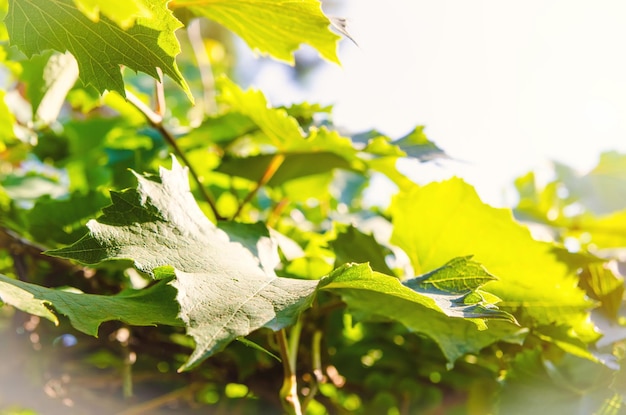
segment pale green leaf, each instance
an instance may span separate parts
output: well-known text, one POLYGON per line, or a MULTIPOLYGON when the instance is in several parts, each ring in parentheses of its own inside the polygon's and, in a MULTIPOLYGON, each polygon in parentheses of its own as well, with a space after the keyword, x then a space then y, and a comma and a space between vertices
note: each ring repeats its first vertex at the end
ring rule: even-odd
POLYGON ((217 82, 217 88, 220 92, 219 98, 220 102, 229 105, 229 112, 237 112, 250 118, 259 128, 267 138, 269 144, 282 151, 289 143, 303 140, 304 134, 297 121, 294 117, 289 116, 286 110, 282 108, 272 108, 261 91, 253 89, 244 91, 231 81, 225 77, 220 77, 217 82))
POLYGON ((135 22, 138 17, 147 18, 152 17, 152 12, 148 0, 73 0, 76 7, 94 22, 98 22, 101 14, 109 19, 124 29, 130 28, 135 22))
POLYGON ((223 224, 221 229, 210 222, 197 205, 189 189, 187 170, 174 161, 171 170, 161 169, 159 177, 137 176, 139 188, 111 194, 113 205, 104 209, 104 215, 87 223, 90 233, 72 246, 49 252, 49 254, 78 260, 90 264, 110 259, 123 258, 132 259, 138 268, 149 273, 159 270, 157 277, 176 276, 172 284, 179 290, 176 299, 180 306, 180 318, 186 323, 188 333, 196 340, 196 349, 182 369, 188 369, 224 347, 235 338, 244 336, 261 327, 278 330, 291 324, 300 312, 308 307, 318 281, 304 281, 276 277, 273 270, 278 260, 277 249, 263 225, 223 224))
POLYGON ((340 63, 336 53, 337 41, 341 38, 329 29, 330 21, 322 12, 321 3, 317 0, 177 0, 172 2, 171 8, 186 8, 196 15, 205 17, 215 21, 237 34, 254 50, 264 54, 268 54, 277 59, 293 64, 294 60, 293 53, 303 44, 307 44, 318 50, 321 56, 333 62, 340 63))
POLYGON ((533 240, 527 229, 515 222, 509 210, 493 208, 481 202, 473 188, 458 178, 439 183, 433 183, 423 187, 413 186, 412 190, 401 192, 394 200, 391 207, 394 229, 391 242, 402 248, 408 255, 417 274, 429 272, 448 262, 452 258, 473 255, 474 259, 499 279, 487 284, 484 289, 503 299, 499 307, 511 311, 519 311, 541 324, 557 323, 575 326, 586 319, 592 303, 586 299, 583 291, 577 287, 578 280, 565 264, 558 261, 554 254, 552 245, 533 240))
POLYGON ((151 13, 151 18, 139 17, 133 27, 125 30, 104 16, 97 22, 93 22, 80 11, 71 0, 52 0, 43 2, 35 0, 10 0, 9 12, 5 20, 12 44, 17 46, 29 57, 49 49, 53 49, 62 53, 68 51, 75 57, 78 63, 80 79, 86 84, 91 84, 101 93, 107 90, 115 91, 125 96, 123 80, 120 69, 120 64, 137 71, 142 71, 158 80, 157 67, 175 81, 187 92, 188 97, 192 99, 190 91, 175 62, 175 57, 181 50, 174 32, 182 26, 166 7, 166 0, 161 0, 145 3, 151 13))
POLYGON ((357 152, 349 139, 324 127, 310 127, 306 137, 295 117, 291 117, 284 108, 271 108, 261 91, 251 89, 244 91, 226 78, 221 78, 218 83, 221 92, 220 101, 230 106, 229 110, 246 116, 257 125, 260 133, 253 136, 245 136, 246 151, 233 157, 225 157, 217 171, 259 182, 266 172, 271 168, 274 172, 267 184, 271 186, 278 186, 297 178, 328 172, 338 168, 341 169, 363 171, 365 167, 364 163, 357 158, 357 152), (249 155, 252 141, 260 154, 249 155), (275 160, 276 155, 280 155, 280 161, 275 160), (272 168, 276 162, 276 169, 272 168))
POLYGON ((68 317, 72 325, 78 330, 90 335, 97 336, 99 325, 105 321, 118 320, 131 325, 145 326, 160 324, 179 326, 183 323, 177 318, 178 308, 174 299, 176 292, 165 280, 147 289, 136 291, 123 292, 114 296, 109 296, 86 294, 47 288, 13 279, 0 275, 0 298, 5 302, 23 311, 44 317, 58 324, 57 317, 48 310, 45 305, 50 306, 60 313, 68 317))

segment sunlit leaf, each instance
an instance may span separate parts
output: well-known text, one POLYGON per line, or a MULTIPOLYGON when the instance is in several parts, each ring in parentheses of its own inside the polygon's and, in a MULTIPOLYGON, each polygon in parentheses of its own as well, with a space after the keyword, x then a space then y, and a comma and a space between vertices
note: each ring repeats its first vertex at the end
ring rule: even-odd
POLYGON ((101 92, 108 90, 115 91, 125 96, 120 64, 137 71, 142 71, 158 80, 157 67, 180 85, 192 100, 190 92, 176 65, 174 58, 181 50, 174 33, 181 25, 166 7, 166 0, 144 3, 150 8, 151 18, 139 17, 133 27, 125 30, 104 16, 97 23, 91 20, 78 10, 72 0, 58 0, 42 2, 31 0, 11 0, 8 14, 5 20, 12 44, 18 46, 28 57, 52 49, 61 52, 68 51, 77 59, 80 79, 86 84, 91 84, 101 92))
POLYGON ((321 3, 317 0, 302 0, 298 1, 270 0, 173 0, 170 5, 171 9, 186 8, 198 16, 202 16, 215 21, 237 34, 254 50, 289 63, 294 63, 293 53, 303 44, 307 44, 318 50, 321 56, 333 62, 340 63, 336 53, 336 45, 339 37, 330 30, 330 22, 321 9, 321 3))
POLYGON ((470 255, 499 279, 488 283, 485 289, 503 299, 499 306, 508 310, 522 312, 541 324, 559 323, 569 325, 576 325, 585 320, 592 303, 585 298, 584 292, 577 287, 577 279, 564 264, 558 261, 553 253, 551 245, 533 240, 528 230, 514 221, 510 211, 493 208, 481 202, 473 188, 459 179, 452 179, 444 182, 431 184, 400 193, 394 200, 391 208, 394 227, 392 242, 405 249, 417 274, 428 272, 448 262, 451 258, 470 255))
POLYGON ((278 258, 277 250, 263 226, 236 224, 226 224, 220 229, 210 222, 195 202, 189 188, 186 169, 174 162, 171 170, 161 169, 160 177, 147 177, 136 175, 139 182, 138 188, 111 194, 113 205, 104 209, 104 215, 88 223, 90 233, 72 246, 48 252, 52 255, 75 259, 88 264, 119 258, 131 258, 139 269, 152 274, 158 269, 158 277, 174 276, 172 284, 178 291, 176 300, 180 306, 180 318, 185 322, 188 332, 196 342, 196 349, 183 368, 188 369, 224 347, 231 341, 262 327, 278 330, 292 323, 297 316, 311 302, 317 282, 280 278, 275 275, 273 269, 278 258))

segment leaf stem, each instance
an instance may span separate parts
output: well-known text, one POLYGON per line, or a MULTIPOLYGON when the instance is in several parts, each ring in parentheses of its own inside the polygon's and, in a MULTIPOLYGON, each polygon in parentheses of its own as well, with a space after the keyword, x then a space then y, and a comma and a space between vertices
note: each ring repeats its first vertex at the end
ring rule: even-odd
POLYGON ((211 66, 211 63, 204 44, 201 31, 201 19, 197 18, 190 21, 187 30, 187 34, 194 54, 196 58, 197 63, 203 88, 203 108, 205 114, 211 113, 215 111, 217 107, 215 97, 215 80, 211 66))
POLYGON ((319 385, 325 382, 321 361, 321 341, 323 333, 320 329, 316 329, 313 334, 311 347, 313 378, 309 392, 302 402, 302 409, 304 413, 310 402, 312 401, 319 390, 319 385))
MULTIPOLYGON (((283 385, 280 391, 280 397, 284 408, 289 415, 302 415, 302 411, 298 397, 297 384, 295 369, 296 357, 294 356, 293 349, 297 350, 297 342, 292 341, 288 343, 287 337, 285 329, 282 329, 276 333, 276 338, 278 343, 283 364, 284 374, 283 385)), ((297 332, 298 342, 300 329, 297 332)))
POLYGON ((242 202, 240 203, 236 212, 233 216, 233 219, 237 218, 243 209, 246 204, 250 202, 260 189, 262 187, 268 183, 283 163, 285 159, 285 154, 275 154, 262 176, 256 184, 255 188, 250 192, 246 196, 242 202))
POLYGON ((171 147, 175 153, 187 167, 192 177, 197 184, 203 198, 209 205, 217 220, 224 220, 225 218, 219 214, 213 197, 209 192, 207 188, 203 185, 202 181, 184 153, 178 145, 174 137, 163 124, 163 117, 143 103, 139 98, 130 91, 126 90, 126 97, 129 103, 130 103, 143 114, 151 126, 157 130, 171 147))

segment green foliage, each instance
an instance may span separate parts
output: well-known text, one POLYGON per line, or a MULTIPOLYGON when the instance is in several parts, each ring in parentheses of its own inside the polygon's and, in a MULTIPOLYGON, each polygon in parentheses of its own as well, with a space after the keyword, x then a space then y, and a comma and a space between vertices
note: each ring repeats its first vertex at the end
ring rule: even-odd
MULTIPOLYGON (((61 52, 69 51, 77 59, 81 80, 87 85, 92 85, 99 91, 111 90, 125 95, 122 77, 119 66, 124 65, 136 71, 142 71, 158 79, 157 67, 177 82, 192 97, 186 83, 176 65, 174 58, 181 50, 174 33, 181 25, 166 7, 166 1, 145 2, 142 7, 150 13, 149 17, 137 17, 135 25, 125 30, 115 23, 104 17, 96 21, 91 20, 82 12, 89 9, 83 1, 77 3, 84 6, 79 10, 71 0, 52 1, 43 3, 32 0, 19 1, 10 0, 6 24, 12 44, 17 46, 29 57, 51 49, 61 52)), ((131 15, 127 14, 118 22, 126 22, 131 15)))
POLYGON ((57 346, 68 333, 75 333, 77 365, 61 367, 64 372, 92 366, 119 368, 125 395, 139 379, 159 379, 159 390, 221 413, 367 413, 625 413, 626 401, 624 278, 626 155, 603 153, 596 168, 584 175, 555 163, 551 181, 541 184, 533 172, 516 180, 520 200, 516 209, 496 209, 482 202, 471 185, 457 179, 417 186, 395 167, 401 157, 426 162, 448 156, 418 127, 397 140, 375 130, 347 135, 332 122, 332 108, 307 102, 275 108, 260 90, 240 88, 227 71, 233 66, 226 32, 213 26, 187 34, 188 24, 198 17, 209 19, 241 37, 255 51, 292 64, 297 47, 308 43, 330 62, 337 62, 337 39, 317 1, 191 1, 11 0, 1 3, 7 31, 0 30, 0 59, 6 79, 0 95, 0 294, 0 329, 4 337, 29 331, 29 341, 56 357, 64 353, 57 346), (387 210, 363 202, 373 174, 384 174, 400 189, 387 210), (23 324, 11 316, 15 308, 38 318, 23 324))

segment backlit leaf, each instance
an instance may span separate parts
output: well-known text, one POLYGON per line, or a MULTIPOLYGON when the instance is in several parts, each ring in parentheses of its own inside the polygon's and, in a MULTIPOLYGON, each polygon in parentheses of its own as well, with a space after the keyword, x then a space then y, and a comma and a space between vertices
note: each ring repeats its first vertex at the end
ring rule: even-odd
POLYGON ((12 44, 17 46, 29 57, 49 49, 53 49, 63 53, 68 51, 77 59, 80 79, 86 84, 91 84, 101 93, 107 90, 115 91, 125 96, 120 64, 137 71, 142 71, 158 80, 157 67, 176 82, 187 92, 188 98, 193 99, 190 92, 176 65, 174 58, 181 50, 174 33, 181 25, 166 7, 166 0, 161 0, 145 3, 151 13, 151 17, 138 17, 134 26, 125 30, 104 16, 97 22, 92 21, 79 10, 72 0, 52 0, 43 2, 35 0, 10 0, 9 5, 9 12, 5 20, 12 44))
POLYGON ((423 187, 414 186, 410 191, 401 192, 394 200, 391 207, 394 227, 392 242, 403 248, 408 255, 417 274, 431 271, 446 263, 452 258, 470 255, 499 279, 486 284, 485 289, 501 298, 500 307, 513 311, 521 311, 541 324, 557 323, 576 326, 586 319, 592 303, 585 298, 584 292, 577 287, 577 279, 564 264, 557 260, 550 244, 534 241, 527 229, 515 222, 510 211, 491 207, 481 202, 473 188, 458 178, 439 183, 433 183, 423 187))
POLYGON ((321 9, 321 3, 317 0, 301 0, 297 1, 285 0, 173 0, 169 6, 173 9, 185 7, 197 16, 202 16, 215 21, 237 34, 254 50, 264 54, 268 54, 277 59, 293 64, 294 60, 293 53, 303 44, 307 44, 318 50, 322 57, 333 62, 340 63, 336 54, 336 45, 339 37, 329 29, 330 21, 323 13, 321 9))

